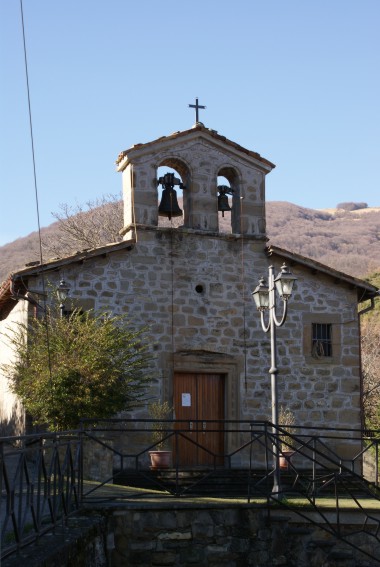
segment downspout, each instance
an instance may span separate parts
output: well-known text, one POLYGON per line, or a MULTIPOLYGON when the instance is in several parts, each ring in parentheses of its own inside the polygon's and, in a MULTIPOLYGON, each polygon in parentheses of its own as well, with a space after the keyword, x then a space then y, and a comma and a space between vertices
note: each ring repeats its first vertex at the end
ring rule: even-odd
MULTIPOLYGON (((370 299, 371 303, 370 306, 369 306, 358 312, 358 316, 362 315, 374 309, 375 303, 373 295, 370 299)), ((380 290, 376 293, 380 294, 380 290)))

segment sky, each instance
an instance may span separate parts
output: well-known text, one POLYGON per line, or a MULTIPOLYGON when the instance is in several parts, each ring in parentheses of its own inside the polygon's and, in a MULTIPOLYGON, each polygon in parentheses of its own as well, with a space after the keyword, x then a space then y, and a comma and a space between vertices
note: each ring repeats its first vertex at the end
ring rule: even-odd
POLYGON ((52 212, 59 212, 61 203, 76 206, 109 195, 121 195, 121 174, 116 172, 115 161, 121 150, 194 126, 195 112, 187 106, 197 98, 208 108, 200 112, 200 120, 208 127, 277 164, 266 180, 266 196, 268 201, 287 201, 307 208, 331 208, 344 201, 364 202, 371 206, 380 206, 379 181, 380 149, 380 0, 371 0, 149 0, 23 0, 23 7, 37 186, 35 191, 21 18, 20 0, 0 0, 0 163, 1 195, 0 246, 54 222, 52 212))

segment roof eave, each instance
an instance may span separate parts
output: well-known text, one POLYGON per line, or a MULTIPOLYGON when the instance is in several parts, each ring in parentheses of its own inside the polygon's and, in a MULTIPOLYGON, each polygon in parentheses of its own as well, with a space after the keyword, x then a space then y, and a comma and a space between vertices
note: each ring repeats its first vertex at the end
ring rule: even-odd
POLYGON ((238 154, 244 157, 268 173, 277 166, 259 154, 240 145, 219 134, 214 130, 206 128, 203 124, 199 123, 189 130, 175 132, 168 136, 164 136, 149 142, 136 144, 130 148, 120 153, 116 161, 117 171, 123 171, 133 158, 139 157, 151 150, 151 146, 158 143, 172 145, 173 141, 183 137, 193 138, 202 136, 219 146, 227 146, 238 154))
POLYGON ((19 299, 25 299, 25 295, 27 291, 26 287, 24 286, 23 282, 18 282, 16 285, 12 276, 10 276, 0 285, 0 321, 6 319, 9 314, 17 303, 19 299))
POLYGON ((281 248, 273 245, 271 245, 266 248, 267 256, 277 256, 295 264, 302 265, 310 270, 320 272, 333 278, 336 283, 345 283, 356 288, 358 295, 358 302, 369 300, 379 296, 379 289, 367 282, 334 269, 315 260, 305 257, 301 255, 281 248))
POLYGON ((28 267, 18 270, 13 273, 13 278, 17 280, 29 276, 35 276, 41 274, 41 272, 54 271, 69 264, 82 263, 97 256, 106 256, 111 253, 126 249, 132 249, 135 243, 135 239, 131 239, 116 243, 108 244, 97 248, 80 251, 74 254, 62 258, 58 258, 45 262, 42 264, 38 263, 32 267, 28 267))

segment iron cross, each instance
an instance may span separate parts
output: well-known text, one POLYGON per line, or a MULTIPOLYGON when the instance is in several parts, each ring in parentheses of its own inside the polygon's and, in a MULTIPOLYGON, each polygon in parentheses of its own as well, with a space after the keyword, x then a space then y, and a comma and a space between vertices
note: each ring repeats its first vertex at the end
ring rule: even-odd
POLYGON ((207 107, 198 104, 198 98, 194 99, 196 100, 195 105, 189 104, 189 107, 194 108, 195 108, 196 114, 196 123, 200 122, 199 121, 199 109, 204 109, 207 107))

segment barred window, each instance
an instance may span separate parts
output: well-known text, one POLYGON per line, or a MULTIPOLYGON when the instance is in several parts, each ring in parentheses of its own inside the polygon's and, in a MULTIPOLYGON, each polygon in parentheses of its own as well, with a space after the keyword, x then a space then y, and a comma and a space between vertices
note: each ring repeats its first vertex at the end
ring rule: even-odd
POLYGON ((332 349, 332 325, 323 323, 312 323, 312 356, 316 358, 327 357, 332 357, 333 354, 332 349))

